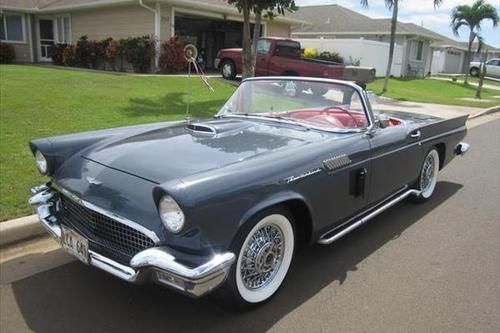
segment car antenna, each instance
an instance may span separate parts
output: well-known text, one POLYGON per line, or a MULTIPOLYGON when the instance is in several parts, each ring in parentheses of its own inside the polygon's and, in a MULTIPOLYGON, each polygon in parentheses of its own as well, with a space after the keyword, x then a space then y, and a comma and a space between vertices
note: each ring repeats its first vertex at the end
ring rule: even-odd
POLYGON ((184 48, 184 57, 188 64, 188 81, 189 89, 188 100, 186 104, 186 112, 185 119, 190 123, 190 117, 189 113, 190 109, 190 105, 192 100, 192 84, 190 84, 191 72, 191 66, 193 66, 197 74, 210 91, 214 92, 214 89, 210 83, 208 82, 208 78, 205 74, 202 68, 198 64, 196 59, 198 56, 198 51, 195 45, 191 44, 187 44, 184 48))

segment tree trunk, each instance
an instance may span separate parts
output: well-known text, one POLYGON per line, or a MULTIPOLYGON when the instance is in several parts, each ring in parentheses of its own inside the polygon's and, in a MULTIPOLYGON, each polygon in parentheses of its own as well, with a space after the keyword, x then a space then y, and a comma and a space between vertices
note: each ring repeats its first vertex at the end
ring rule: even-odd
POLYGON ((244 79, 252 76, 253 71, 252 67, 252 49, 250 31, 250 7, 248 1, 244 1, 242 11, 244 20, 243 24, 242 57, 242 78, 244 79))
POLYGON ((464 84, 467 84, 468 82, 468 78, 470 69, 470 65, 472 49, 472 44, 475 38, 475 34, 472 30, 472 27, 470 33, 469 37, 468 50, 468 51, 465 58, 466 62, 466 70, 464 84))
POLYGON ((395 36, 397 25, 398 10, 399 0, 394 0, 393 3, 392 13, 391 28, 390 44, 388 62, 385 77, 383 91, 382 90, 383 93, 387 92, 388 87, 388 83, 391 71, 392 64, 394 52, 395 36))
POLYGON ((257 47, 258 41, 260 37, 261 22, 262 16, 262 11, 257 11, 255 14, 255 21, 253 34, 252 43, 252 76, 255 76, 256 63, 257 51, 257 47))
POLYGON ((487 56, 487 50, 485 50, 484 54, 481 58, 479 76, 479 80, 476 92, 476 98, 481 99, 481 93, 483 85, 484 78, 486 73, 486 67, 485 63, 487 56))

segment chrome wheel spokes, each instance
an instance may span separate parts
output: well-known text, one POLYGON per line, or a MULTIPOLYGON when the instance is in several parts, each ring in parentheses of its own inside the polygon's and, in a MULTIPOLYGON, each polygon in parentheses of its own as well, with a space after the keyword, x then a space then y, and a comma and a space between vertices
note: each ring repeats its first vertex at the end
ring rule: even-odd
POLYGON ((284 246, 285 246, 283 233, 279 227, 273 224, 270 224, 258 229, 251 237, 243 253, 240 271, 241 277, 244 284, 248 289, 257 289, 263 287, 272 280, 278 271, 283 258, 284 246))
POLYGON ((430 186, 432 186, 435 175, 435 161, 433 156, 429 155, 425 160, 421 176, 421 187, 422 191, 424 191, 428 190, 430 186))

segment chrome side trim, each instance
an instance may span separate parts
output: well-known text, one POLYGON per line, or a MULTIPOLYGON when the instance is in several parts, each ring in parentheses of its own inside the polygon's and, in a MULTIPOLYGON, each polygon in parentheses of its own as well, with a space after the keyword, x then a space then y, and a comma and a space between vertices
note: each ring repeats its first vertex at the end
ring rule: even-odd
POLYGON ((364 224, 384 211, 398 203, 407 197, 411 195, 420 195, 420 190, 410 189, 395 197, 381 206, 370 213, 361 218, 352 224, 336 233, 332 237, 325 238, 331 231, 327 232, 320 237, 317 243, 324 245, 330 244, 344 236, 350 232, 364 224))
POLYGON ((97 206, 78 197, 78 196, 64 188, 55 182, 51 182, 52 187, 68 198, 85 207, 96 212, 106 216, 130 227, 144 234, 150 238, 155 244, 159 244, 160 240, 156 233, 133 221, 123 217, 113 212, 104 209, 97 206))

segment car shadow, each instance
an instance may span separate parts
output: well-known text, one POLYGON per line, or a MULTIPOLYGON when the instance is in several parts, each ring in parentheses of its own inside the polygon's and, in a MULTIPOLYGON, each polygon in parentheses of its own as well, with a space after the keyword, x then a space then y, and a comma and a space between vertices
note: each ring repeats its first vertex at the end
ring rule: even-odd
MULTIPOLYGON (((24 278, 12 283, 13 294, 18 307, 28 327, 35 332, 78 332, 101 331, 111 332, 162 331, 201 331, 205 332, 246 331, 262 332, 269 329, 282 318, 318 293, 329 284, 338 281, 338 289, 357 269, 358 264, 389 242, 397 238, 406 230, 444 202, 463 187, 459 184, 441 181, 432 199, 424 204, 413 204, 405 201, 374 219, 364 226, 329 246, 316 245, 300 249, 285 283, 276 296, 263 305, 247 312, 240 312, 222 307, 212 296, 197 300, 191 299, 156 285, 139 286, 126 283, 108 274, 75 262, 24 278)), ((36 258, 21 258, 25 263, 36 258)))
MULTIPOLYGON (((189 94, 182 92, 177 92, 173 93, 168 93, 161 97, 153 99, 151 98, 133 98, 129 99, 129 105, 122 109, 124 114, 131 117, 166 116, 170 117, 172 119, 182 119, 186 114, 186 106, 189 99, 189 94)), ((211 118, 219 111, 226 101, 224 98, 216 98, 204 101, 197 101, 195 96, 193 95, 189 110, 192 118, 211 118)))

